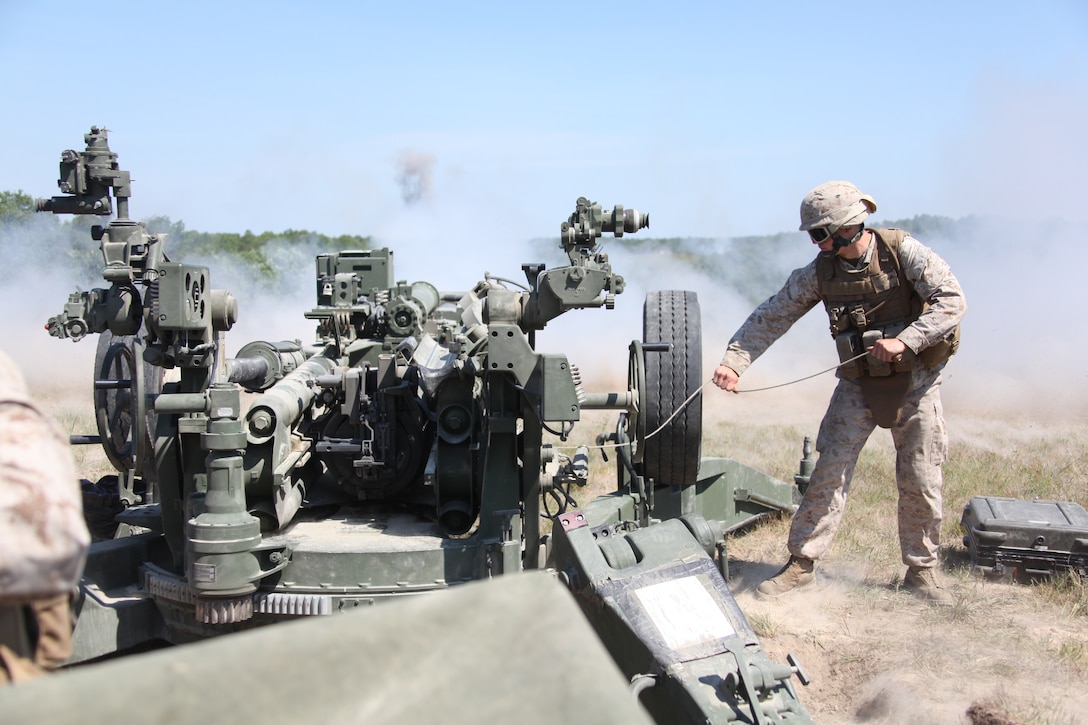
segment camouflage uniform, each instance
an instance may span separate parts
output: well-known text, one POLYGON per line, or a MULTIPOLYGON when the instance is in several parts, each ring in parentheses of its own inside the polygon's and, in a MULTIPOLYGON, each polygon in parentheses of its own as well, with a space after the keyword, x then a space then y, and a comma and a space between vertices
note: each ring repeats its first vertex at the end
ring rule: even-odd
POLYGON ((0 683, 30 678, 63 661, 71 654, 71 628, 70 595, 80 577, 91 538, 83 519, 79 483, 68 442, 55 423, 46 417, 29 396, 19 370, 7 355, 0 351, 0 683))
MULTIPOLYGON (((942 514, 942 466, 947 452, 947 437, 939 391, 943 363, 931 369, 919 366, 911 372, 912 378, 899 421, 890 429, 896 450, 896 474, 899 496, 899 535, 903 562, 913 567, 936 567, 942 514)), ((820 428, 816 448, 820 454, 802 502, 792 524, 788 545, 791 555, 817 560, 826 552, 840 524, 859 453, 876 425, 857 381, 841 375, 820 428)), ((967 307, 961 287, 944 260, 908 235, 898 247, 903 275, 929 307, 897 337, 915 354, 948 337, 961 320, 967 307)), ((722 363, 741 375, 767 348, 821 300, 815 262, 793 272, 781 290, 758 307, 733 336, 722 363)))

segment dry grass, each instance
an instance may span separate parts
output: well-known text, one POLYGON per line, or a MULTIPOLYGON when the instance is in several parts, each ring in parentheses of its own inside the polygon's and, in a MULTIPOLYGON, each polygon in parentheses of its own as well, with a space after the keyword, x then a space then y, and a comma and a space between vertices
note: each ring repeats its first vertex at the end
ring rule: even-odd
MULTIPOLYGON (((1088 460, 1088 424, 1078 420, 1046 423, 1004 424, 992 419, 950 419, 951 447, 945 468, 943 558, 944 575, 955 591, 958 603, 948 608, 928 608, 898 588, 903 571, 897 539, 893 446, 886 431, 877 431, 860 457, 843 526, 821 568, 818 588, 770 603, 754 598, 752 587, 784 562, 788 519, 769 521, 729 540, 730 568, 737 597, 774 660, 794 651, 813 678, 813 685, 800 691, 805 706, 819 723, 935 723, 998 722, 1058 725, 1088 722, 1088 587, 1078 575, 1062 576, 1028 586, 976 576, 961 538, 959 521, 965 504, 976 495, 1073 501, 1088 507, 1088 480, 1083 462, 1088 460)), ((719 420, 706 424, 703 453, 730 456, 785 480, 794 475, 803 435, 815 436, 819 413, 811 417, 811 429, 787 422, 753 424, 719 420)))

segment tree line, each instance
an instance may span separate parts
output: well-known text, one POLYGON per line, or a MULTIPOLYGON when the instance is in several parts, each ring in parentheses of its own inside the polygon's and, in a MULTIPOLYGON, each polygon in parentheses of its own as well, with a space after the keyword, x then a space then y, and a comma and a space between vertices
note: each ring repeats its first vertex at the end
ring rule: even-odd
MULTIPOLYGON (((276 278, 282 269, 297 270, 299 264, 309 266, 317 252, 370 248, 372 241, 369 236, 351 235, 332 236, 311 231, 290 229, 278 232, 206 232, 188 229, 182 221, 154 215, 144 221, 150 234, 168 236, 167 254, 171 259, 198 264, 207 264, 225 260, 242 267, 249 275, 270 280, 276 278)), ((109 218, 90 216, 58 216, 36 212, 34 198, 21 191, 0 191, 0 250, 19 245, 41 248, 40 258, 65 261, 78 279, 97 284, 101 274, 101 255, 90 235, 92 225, 108 225, 109 218)))
MULTIPOLYGON (((631 236, 609 241, 609 246, 653 266, 655 258, 666 257, 670 264, 698 272, 716 283, 732 290, 754 305, 776 291, 791 270, 810 261, 813 250, 802 232, 785 232, 776 234, 733 237, 728 239, 683 237, 655 238, 631 236)), ((349 235, 331 236, 307 230, 224 232, 206 232, 188 229, 182 221, 159 215, 144 220, 150 234, 168 234, 168 255, 174 260, 217 266, 226 263, 252 279, 272 281, 312 264, 315 254, 340 250, 372 248, 371 236, 349 235)), ((5 253, 14 240, 39 247, 37 257, 64 263, 88 284, 99 284, 101 272, 101 254, 90 236, 91 225, 108 223, 105 219, 87 216, 62 217, 36 213, 34 199, 21 191, 0 191, 0 253, 5 253)), ((979 227, 979 220, 972 216, 959 219, 920 214, 910 218, 869 222, 872 227, 899 227, 927 241, 968 238, 979 227)), ((554 240, 533 239, 528 244, 553 247, 554 240)))

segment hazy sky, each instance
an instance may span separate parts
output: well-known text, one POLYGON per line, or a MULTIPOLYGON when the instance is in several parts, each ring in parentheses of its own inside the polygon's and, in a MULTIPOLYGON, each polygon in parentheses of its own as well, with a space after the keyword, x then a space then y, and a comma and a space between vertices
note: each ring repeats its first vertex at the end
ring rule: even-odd
POLYGON ((849 178, 877 199, 886 218, 1010 211, 1085 219, 1083 170, 1088 165, 1088 5, 1082 2, 645 2, 108 2, 0 0, 0 57, 7 102, 0 126, 6 145, 0 169, 0 188, 46 197, 56 192, 56 163, 63 148, 79 148, 91 124, 109 128, 111 146, 134 177, 132 216, 164 214, 202 231, 310 229, 326 233, 373 234, 384 241, 408 234, 467 243, 554 235, 578 196, 650 212, 654 236, 729 236, 795 229, 799 199, 825 179, 849 178))

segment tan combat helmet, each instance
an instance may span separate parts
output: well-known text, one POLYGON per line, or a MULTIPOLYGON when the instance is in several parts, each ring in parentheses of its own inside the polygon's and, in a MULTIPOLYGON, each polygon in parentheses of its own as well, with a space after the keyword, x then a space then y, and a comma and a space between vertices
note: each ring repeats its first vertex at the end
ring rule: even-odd
POLYGON ((800 207, 801 224, 799 230, 806 231, 820 227, 828 227, 831 232, 842 227, 862 223, 867 216, 876 211, 877 205, 872 197, 864 194, 852 183, 845 181, 830 181, 816 187, 805 196, 800 207))

